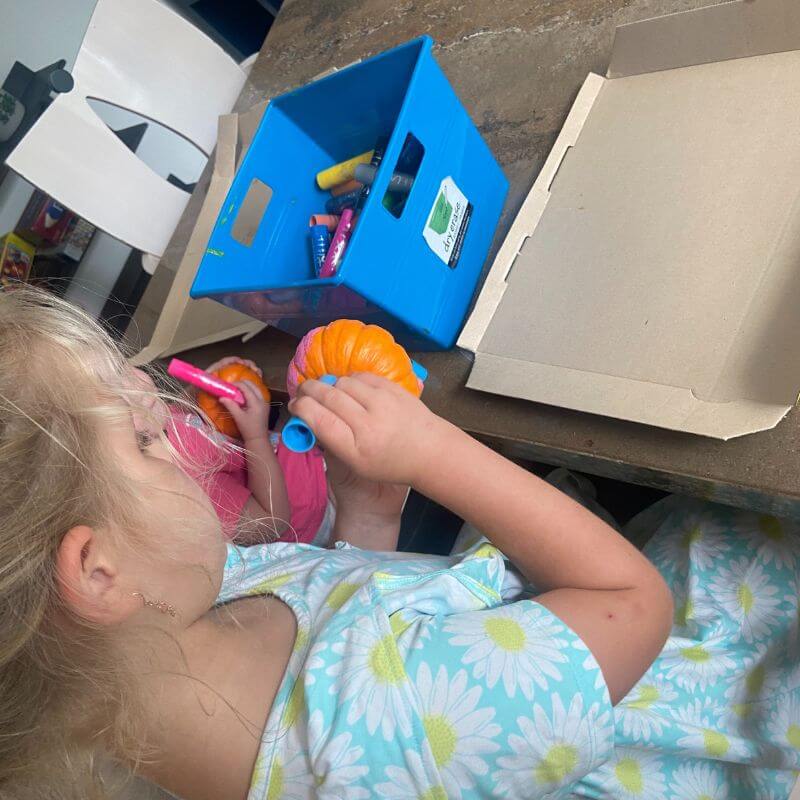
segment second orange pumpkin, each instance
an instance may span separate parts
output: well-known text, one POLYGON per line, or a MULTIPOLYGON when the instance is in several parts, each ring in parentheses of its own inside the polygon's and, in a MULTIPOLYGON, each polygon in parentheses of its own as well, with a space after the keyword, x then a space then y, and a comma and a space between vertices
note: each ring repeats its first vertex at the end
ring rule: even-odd
MULTIPOLYGON (((234 420, 217 398, 203 391, 198 391, 197 402, 199 406, 219 431, 232 438, 240 438, 240 433, 234 420)), ((259 375, 247 366, 239 364, 230 364, 211 374, 223 380, 232 383, 246 380, 251 382, 257 387, 267 403, 271 401, 271 393, 259 375)))

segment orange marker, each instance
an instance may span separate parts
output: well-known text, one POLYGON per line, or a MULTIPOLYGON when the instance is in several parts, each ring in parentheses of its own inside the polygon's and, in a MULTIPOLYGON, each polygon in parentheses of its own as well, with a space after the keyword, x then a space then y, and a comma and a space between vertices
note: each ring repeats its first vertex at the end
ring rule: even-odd
POLYGON ((315 214, 310 217, 309 224, 310 228, 316 225, 325 225, 330 233, 335 232, 339 222, 340 217, 338 215, 328 214, 315 214))

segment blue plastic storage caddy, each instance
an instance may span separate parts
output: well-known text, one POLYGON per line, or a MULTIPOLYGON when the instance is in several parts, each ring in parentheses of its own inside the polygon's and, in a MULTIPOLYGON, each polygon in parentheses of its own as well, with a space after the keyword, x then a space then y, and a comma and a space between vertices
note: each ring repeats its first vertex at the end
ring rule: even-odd
POLYGON ((349 317, 385 326, 408 348, 428 350, 452 347, 460 331, 496 228, 508 187, 506 178, 432 55, 433 40, 426 35, 271 100, 237 173, 200 264, 190 295, 210 298, 297 335, 336 318, 349 317), (385 154, 336 275, 326 279, 315 278, 309 248, 309 216, 324 212, 329 193, 316 187, 316 172, 373 148, 381 136, 388 137, 385 154), (415 180, 399 219, 381 203, 408 134, 414 135, 425 150, 415 180), (236 238, 236 219, 250 190, 270 198, 249 245, 236 238), (456 263, 448 263, 463 223, 464 200, 472 208, 468 223, 461 231, 460 254, 456 263))

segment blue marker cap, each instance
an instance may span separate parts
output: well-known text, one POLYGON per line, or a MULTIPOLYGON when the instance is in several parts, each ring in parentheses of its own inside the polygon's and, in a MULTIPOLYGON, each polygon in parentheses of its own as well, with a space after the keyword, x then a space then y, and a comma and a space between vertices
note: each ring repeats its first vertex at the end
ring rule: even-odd
MULTIPOLYGON (((316 438, 313 432, 310 428, 304 421, 297 417, 291 417, 285 425, 282 431, 282 440, 284 444, 290 451, 298 453, 304 453, 309 451, 316 445, 316 438)), ((320 382, 330 385, 335 385, 337 378, 329 373, 320 377, 320 382)))
POLYGON ((309 451, 314 447, 316 440, 314 433, 304 421, 297 417, 291 417, 285 425, 281 433, 283 443, 290 451, 298 453, 304 453, 309 451))
POLYGON ((412 368, 414 373, 423 383, 427 380, 428 376, 428 372, 426 368, 414 360, 411 360, 412 368))

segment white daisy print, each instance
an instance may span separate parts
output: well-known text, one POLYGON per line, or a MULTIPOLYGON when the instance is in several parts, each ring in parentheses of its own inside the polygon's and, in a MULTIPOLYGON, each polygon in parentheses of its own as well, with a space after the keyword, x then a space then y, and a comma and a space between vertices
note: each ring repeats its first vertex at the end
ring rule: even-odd
POLYGON ((666 784, 660 759, 654 754, 632 748, 617 747, 614 760, 605 768, 607 776, 603 787, 614 800, 665 800, 666 784))
POLYGON ((728 527, 720 524, 716 519, 712 519, 707 513, 699 515, 691 515, 687 518, 676 544, 682 550, 682 561, 690 561, 695 569, 707 570, 715 568, 730 547, 729 543, 730 531, 728 527))
POLYGON ((688 633, 696 631, 699 626, 707 625, 713 621, 714 613, 713 604, 708 602, 708 598, 700 575, 696 573, 689 573, 682 582, 676 581, 672 583, 672 588, 674 603, 674 627, 688 633))
POLYGON ((787 764, 785 768, 797 769, 800 765, 800 699, 793 693, 783 698, 776 705, 768 723, 768 730, 772 741, 797 753, 791 764, 787 764))
POLYGON ((270 766, 267 777, 267 787, 266 798, 281 798, 281 800, 308 800, 314 796, 315 782, 309 766, 307 754, 300 750, 293 753, 283 753, 275 757, 270 766))
POLYGON ((651 682, 646 677, 616 706, 616 718, 626 739, 646 744, 655 736, 660 736, 668 723, 666 714, 671 703, 678 695, 669 685, 651 682))
POLYGON ((573 644, 573 649, 587 650, 587 655, 582 665, 583 670, 587 673, 594 673, 594 679, 593 686, 595 689, 602 690, 606 687, 604 676, 594 656, 582 642, 576 640, 573 644))
POLYGON ((519 717, 517 721, 521 735, 510 734, 507 748, 512 754, 497 758, 498 769, 493 773, 496 794, 501 797, 532 797, 531 781, 536 787, 535 796, 541 796, 572 783, 591 769, 591 757, 605 755, 605 746, 611 747, 608 737, 599 743, 594 739, 598 734, 602 740, 604 732, 611 729, 609 712, 600 714, 596 704, 584 711, 582 695, 574 695, 569 709, 565 709, 561 697, 555 693, 552 697, 552 715, 538 704, 534 705, 533 718, 519 717))
POLYGON ((752 755, 751 749, 747 743, 724 728, 721 722, 726 715, 726 708, 707 698, 702 701, 698 699, 673 711, 673 718, 684 735, 677 739, 676 745, 688 753, 702 758, 723 759, 732 759, 738 756, 752 755))
POLYGON ((735 671, 738 667, 736 661, 728 654, 727 643, 720 639, 711 639, 701 642, 681 637, 670 637, 658 661, 659 670, 667 680, 690 692, 697 690, 704 691, 728 673, 735 671))
POLYGON ((670 789, 674 797, 684 800, 728 800, 730 793, 724 776, 718 766, 707 762, 700 762, 696 763, 686 763, 676 768, 670 780, 670 789))
POLYGON ((405 766, 392 765, 385 768, 386 782, 378 783, 375 787, 375 796, 389 800, 448 800, 447 792, 438 779, 435 767, 419 754, 407 749, 404 754, 405 758, 405 766))
POLYGON ((308 737, 310 745, 311 766, 313 771, 317 798, 339 798, 346 797, 350 800, 369 800, 370 794, 369 789, 356 785, 369 773, 369 768, 362 760, 365 752, 363 746, 352 746, 352 735, 348 732, 344 732, 330 739, 330 730, 326 730, 322 712, 316 709, 308 720, 308 737))
POLYGON ((484 679, 491 690, 501 679, 507 695, 513 698, 519 688, 529 701, 533 698, 535 684, 545 691, 548 687, 548 680, 562 681, 562 673, 556 665, 566 663, 567 659, 562 650, 568 646, 567 640, 558 637, 565 631, 542 607, 531 603, 519 603, 486 611, 456 615, 446 622, 444 630, 451 635, 449 644, 468 648, 461 658, 463 665, 472 665, 473 678, 484 679))
POLYGON ((759 641, 770 634, 772 628, 781 620, 779 588, 770 583, 769 576, 761 565, 746 556, 730 562, 730 568, 718 567, 716 578, 709 585, 708 590, 718 606, 722 607, 740 628, 742 637, 749 642, 759 641))
POLYGON ((797 564, 797 554, 800 547, 800 539, 797 524, 793 522, 779 519, 770 515, 764 515, 758 518, 758 535, 757 539, 758 555, 763 564, 775 563, 776 567, 786 567, 794 571, 797 564))
POLYGON ((310 686, 316 683, 316 674, 325 667, 326 662, 322 655, 328 648, 328 642, 323 639, 318 639, 312 646, 305 660, 303 669, 304 669, 303 679, 306 685, 310 686))
POLYGON ((762 646, 755 651, 751 657, 743 659, 737 674, 724 693, 728 714, 726 718, 730 725, 737 726, 747 720, 752 721, 757 713, 761 712, 766 705, 754 705, 780 691, 790 690, 791 674, 779 668, 768 654, 766 646, 762 646))
POLYGON ((366 617, 358 617, 352 627, 346 633, 346 640, 334 643, 331 649, 339 658, 326 669, 326 675, 334 679, 331 683, 329 693, 337 695, 340 707, 351 700, 347 716, 347 725, 352 725, 364 716, 368 732, 372 735, 380 728, 385 741, 393 740, 397 728, 406 736, 411 736, 411 716, 408 695, 408 678, 394 638, 392 634, 383 635, 376 629, 373 621, 366 617))
POLYGON ((448 797, 460 798, 463 790, 475 788, 474 775, 485 775, 489 768, 483 756, 499 751, 499 745, 493 740, 502 730, 494 721, 495 709, 479 707, 482 690, 478 685, 468 688, 468 678, 465 670, 459 670, 450 680, 445 666, 440 666, 434 678, 428 665, 422 662, 417 672, 416 685, 419 694, 422 721, 435 764, 441 775, 448 797))

